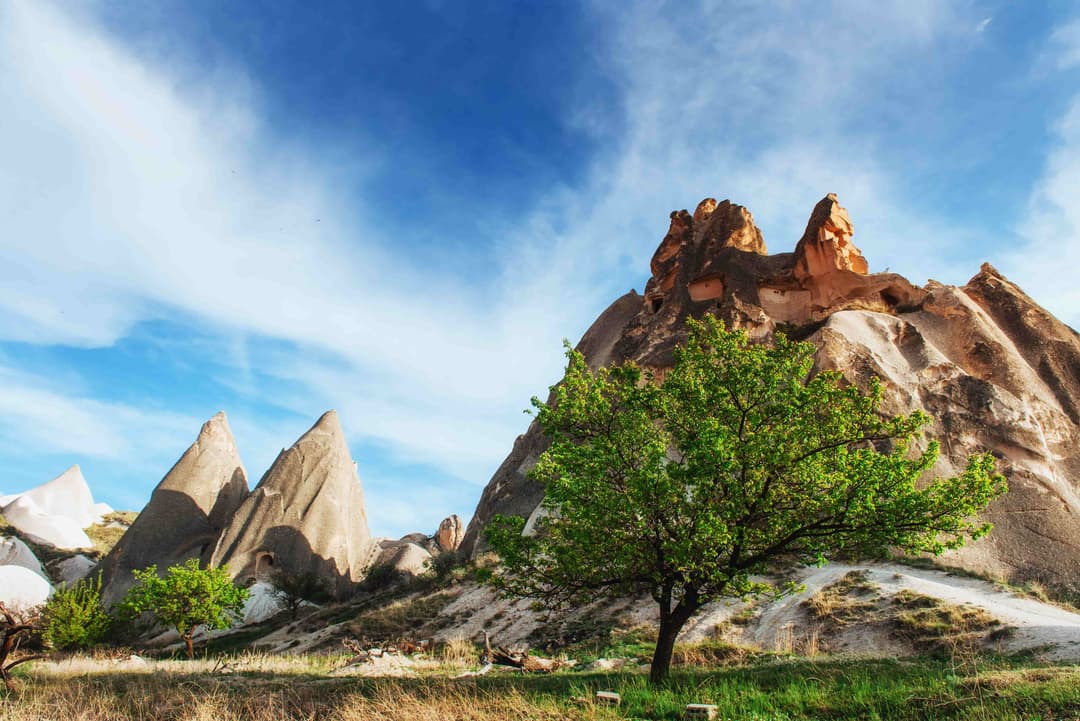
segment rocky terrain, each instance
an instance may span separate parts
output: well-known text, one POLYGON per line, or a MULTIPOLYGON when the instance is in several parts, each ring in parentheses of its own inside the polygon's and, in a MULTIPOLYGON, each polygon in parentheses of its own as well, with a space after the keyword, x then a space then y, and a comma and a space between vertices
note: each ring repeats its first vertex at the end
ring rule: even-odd
MULTIPOLYGON (((1075 596, 1080 592, 1080 337, 987 264, 962 288, 931 281, 922 288, 893 273, 869 273, 868 262, 853 243, 854 225, 834 194, 817 203, 793 252, 769 255, 750 211, 729 201, 703 200, 692 214, 684 210, 671 213, 669 229, 651 260, 651 277, 642 296, 633 291, 616 300, 592 325, 577 346, 593 367, 630 360, 661 373, 673 363, 672 349, 685 338, 685 319, 712 314, 760 339, 779 331, 818 345, 817 367, 840 370, 852 383, 863 384, 876 374, 885 386, 884 411, 895 413, 923 409, 935 419, 927 434, 941 442, 942 453, 935 473, 950 476, 963 468, 969 454, 990 450, 1008 479, 1010 491, 991 506, 986 515, 996 528, 989 536, 947 557, 948 564, 1019 583, 1036 581, 1075 596)), ((545 441, 535 423, 523 434, 485 488, 462 544, 465 554, 483 551, 482 529, 496 513, 528 516, 538 507, 543 491, 527 474, 545 448, 545 441)))
MULTIPOLYGON (((986 511, 995 528, 989 536, 940 560, 981 578, 905 565, 831 566, 801 571, 802 594, 755 606, 720 604, 704 609, 686 628, 685 639, 718 638, 770 648, 794 644, 858 653, 919 653, 929 641, 912 619, 971 625, 980 645, 1011 651, 1040 649, 1056 658, 1080 659, 1080 614, 1048 604, 1043 588, 1058 598, 1080 599, 1080 338, 987 264, 963 288, 932 282, 919 288, 895 273, 869 273, 869 264, 852 242, 855 226, 834 195, 819 201, 792 253, 770 254, 749 210, 728 201, 703 200, 692 213, 677 210, 653 258, 644 294, 627 293, 602 313, 577 345, 593 367, 631 360, 663 376, 690 318, 710 313, 762 340, 779 331, 817 344, 817 367, 840 370, 855 385, 882 378, 887 413, 924 409, 935 419, 927 434, 942 443, 936 474, 955 474, 973 452, 992 451, 1011 489, 986 511)), ((496 513, 532 516, 544 491, 527 475, 546 445, 535 423, 520 437, 485 489, 467 529, 457 515, 446 518, 436 530, 392 539, 371 537, 360 477, 336 413, 329 411, 274 461, 253 490, 224 413, 212 417, 158 485, 134 523, 95 502, 77 465, 41 487, 0 500, 9 528, 0 545, 0 598, 27 606, 45 599, 55 585, 101 571, 108 603, 124 596, 133 571, 155 563, 161 569, 192 558, 223 567, 253 591, 239 633, 247 642, 275 652, 296 653, 340 648, 342 638, 378 633, 474 639, 488 631, 508 643, 549 645, 655 622, 653 603, 628 599, 547 617, 527 603, 499 600, 452 563, 484 563, 482 530, 496 513), (288 620, 272 591, 276 574, 312 572, 325 580, 334 600, 321 609, 309 603, 300 621, 288 620)))

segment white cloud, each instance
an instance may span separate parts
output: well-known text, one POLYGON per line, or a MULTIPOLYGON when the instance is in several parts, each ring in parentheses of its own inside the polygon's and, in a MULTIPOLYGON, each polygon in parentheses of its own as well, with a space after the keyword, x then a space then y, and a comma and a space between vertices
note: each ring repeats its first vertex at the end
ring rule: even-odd
POLYGON ((1027 217, 1018 232, 1027 242, 1009 256, 1009 264, 1018 270, 1010 277, 1023 288, 1038 289, 1038 300, 1049 310, 1075 328, 1080 326, 1080 290, 1075 281, 1073 269, 1080 266, 1080 196, 1080 94, 1076 94, 1065 114, 1054 126, 1055 143, 1047 158, 1042 176, 1036 184, 1029 200, 1027 217))
MULTIPOLYGON (((1018 270, 1009 276, 1023 288, 1039 290, 1037 299, 1050 311, 1074 327, 1080 327, 1080 290, 1073 279, 1071 269, 1080 265, 1080 205, 1076 202, 1080 195, 1080 91, 1072 96, 1065 112, 1052 126, 1053 141, 1045 161, 1042 175, 1034 185, 1028 203, 1028 210, 1017 232, 1025 242, 1008 256, 1008 263, 1018 270)), ((1075 78, 1075 69, 1080 63, 1080 19, 1061 25, 1052 33, 1048 44, 1051 54, 1043 58, 1043 64, 1057 68, 1064 78, 1075 78)))
MULTIPOLYGON (((417 421, 449 415, 449 407, 484 418, 512 404, 515 410, 527 401, 536 369, 528 332, 506 321, 501 307, 485 308, 470 284, 416 268, 405 253, 391 254, 393 235, 345 220, 364 213, 334 195, 329 171, 311 165, 261 129, 249 109, 233 103, 229 85, 203 87, 196 96, 177 87, 164 71, 145 65, 90 24, 64 16, 42 3, 14 2, 0 8, 0 104, 16 111, 6 117, 0 141, 0 207, 5 241, 0 248, 0 337, 27 342, 98 346, 114 343, 142 319, 178 313, 226 333, 288 340, 299 348, 284 363, 297 365, 309 355, 332 354, 350 371, 342 387, 395 388, 399 399, 382 418, 365 415, 362 434, 376 427, 393 442, 421 451, 433 445, 431 437, 414 435, 417 421)), ((557 335, 549 356, 558 359, 557 335)), ((456 441, 467 441, 457 422, 456 441)))
POLYGON ((181 441, 188 436, 193 440, 199 422, 183 415, 167 411, 153 411, 124 404, 107 402, 70 393, 68 388, 58 388, 48 379, 0 366, 0 443, 10 454, 32 448, 51 453, 71 454, 75 457, 116 460, 128 460, 141 455, 159 455, 178 448, 176 455, 192 441, 181 441))
POLYGON ((1080 17, 1061 25, 1052 32, 1049 42, 1049 52, 1052 56, 1058 69, 1065 70, 1080 65, 1080 17))

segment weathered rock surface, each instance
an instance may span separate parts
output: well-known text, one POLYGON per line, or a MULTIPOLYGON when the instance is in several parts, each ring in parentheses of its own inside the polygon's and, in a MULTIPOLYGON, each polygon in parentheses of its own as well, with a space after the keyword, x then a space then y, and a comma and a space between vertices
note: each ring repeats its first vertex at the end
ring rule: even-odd
MULTIPOLYGON (((928 434, 942 441, 942 455, 935 472, 948 475, 962 469, 969 454, 989 449, 1009 481, 1010 491, 991 506, 986 515, 996 525, 993 534, 952 555, 949 562, 1016 580, 1034 580, 1080 593, 1080 338, 987 264, 962 289, 933 282, 920 289, 897 274, 869 273, 868 263, 852 243, 853 223, 831 193, 816 205, 795 252, 767 256, 751 215, 738 205, 705 200, 694 214, 674 212, 668 232, 654 256, 644 300, 632 292, 616 301, 589 329, 578 346, 592 367, 629 360, 662 372, 673 363, 673 348, 686 338, 685 320, 709 313, 762 339, 779 329, 818 345, 818 366, 838 369, 851 381, 864 384, 872 374, 884 379, 886 412, 925 410, 936 419, 928 434)), ((481 531, 496 513, 530 516, 544 492, 526 476, 547 444, 534 423, 516 444, 485 489, 462 543, 465 554, 483 551, 481 531)))
POLYGON ((92 545, 84 530, 99 520, 102 514, 111 510, 107 505, 95 503, 79 466, 75 464, 59 476, 24 493, 3 497, 2 513, 9 523, 33 541, 63 549, 85 548, 92 545))
POLYGON ((442 521, 433 537, 433 541, 439 550, 445 552, 452 552, 457 550, 461 543, 463 538, 465 529, 461 519, 458 515, 453 514, 442 521))
POLYGON ((0 566, 19 566, 32 571, 48 581, 49 577, 39 560, 30 548, 22 541, 15 537, 2 537, 0 541, 0 566))
POLYGON ((420 575, 427 571, 433 555, 426 549, 417 543, 411 542, 396 542, 387 545, 381 550, 374 564, 376 566, 389 566, 400 572, 415 575, 420 575))
POLYGON ((132 571, 156 564, 159 571, 196 557, 204 563, 208 561, 220 534, 249 493, 246 473, 225 415, 222 411, 204 424, 197 438, 155 488, 147 505, 99 566, 103 574, 103 598, 109 604, 121 599, 133 582, 132 571))
POLYGON ((289 573, 313 571, 330 581, 336 596, 344 598, 363 577, 377 551, 369 532, 361 484, 336 413, 330 410, 288 450, 283 450, 224 530, 211 557, 213 566, 227 566, 238 581, 263 580, 279 569, 289 573))
POLYGON ((19 565, 0 566, 0 600, 10 611, 22 611, 31 609, 45 603, 52 594, 53 589, 49 581, 34 571, 19 565))
POLYGON ((82 554, 77 554, 70 557, 51 562, 50 569, 58 582, 70 586, 87 577, 97 564, 94 560, 82 554))

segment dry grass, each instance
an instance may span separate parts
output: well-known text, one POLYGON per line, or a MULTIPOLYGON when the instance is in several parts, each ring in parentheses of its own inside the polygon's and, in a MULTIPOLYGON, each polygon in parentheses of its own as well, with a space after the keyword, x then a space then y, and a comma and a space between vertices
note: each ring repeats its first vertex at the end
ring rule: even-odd
MULTIPOLYGON (((137 664, 80 656, 59 663, 35 665, 18 682, 19 690, 0 704, 0 721, 204 721, 308 721, 315 719, 334 721, 384 720, 423 721, 442 719, 465 721, 516 718, 545 720, 599 718, 596 714, 569 715, 554 702, 529 698, 516 688, 488 690, 442 677, 410 682, 385 679, 360 680, 327 676, 343 660, 336 656, 286 656, 250 653, 222 660, 169 661, 153 660, 137 664)), ((455 659, 467 658, 463 644, 456 644, 455 659)))
POLYGON ((865 620, 877 610, 879 605, 879 587, 868 580, 868 573, 864 571, 851 571, 839 580, 821 590, 805 601, 803 605, 815 619, 836 626, 841 626, 865 620))
POLYGON ((451 666, 464 668, 473 666, 479 663, 479 653, 475 644, 464 638, 458 637, 450 640, 443 645, 439 652, 439 656, 443 663, 451 666))
POLYGON ((906 590, 897 594, 892 601, 896 610, 893 621, 897 635, 910 641, 919 649, 930 652, 948 651, 954 654, 959 646, 976 646, 988 639, 1000 637, 1010 632, 999 620, 985 610, 974 606, 953 604, 931 597, 906 590))
POLYGON ((348 626, 348 633, 357 637, 364 637, 374 640, 394 639, 399 637, 420 638, 430 634, 434 630, 431 626, 433 619, 437 618, 439 613, 456 595, 450 591, 441 591, 433 594, 409 598, 361 613, 348 626))
POLYGON ((731 644, 713 641, 694 644, 681 644, 676 646, 673 656, 673 665, 678 668, 705 668, 746 664, 757 660, 767 655, 759 649, 747 645, 731 644))
POLYGON ((248 677, 222 680, 199 673, 176 678, 164 673, 118 677, 105 675, 60 679, 40 679, 24 686, 15 699, 10 697, 0 709, 1 721, 231 721, 309 721, 313 719, 332 721, 481 721, 511 718, 556 721, 563 719, 592 719, 609 717, 586 709, 570 714, 553 702, 531 699, 515 688, 492 691, 444 681, 422 685, 377 680, 358 690, 355 683, 298 683, 248 677))

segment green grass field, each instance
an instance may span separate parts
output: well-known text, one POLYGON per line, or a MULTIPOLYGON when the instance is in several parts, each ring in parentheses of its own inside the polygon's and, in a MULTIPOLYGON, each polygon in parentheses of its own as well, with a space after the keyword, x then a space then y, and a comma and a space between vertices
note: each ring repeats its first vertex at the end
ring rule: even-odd
POLYGON ((447 662, 429 665, 415 678, 375 678, 334 675, 341 658, 242 655, 223 668, 213 660, 151 661, 147 667, 122 669, 100 661, 78 659, 56 666, 40 665, 19 675, 17 691, 0 704, 0 719, 110 721, 123 719, 271 721, 389 719, 398 721, 458 719, 479 721, 511 719, 681 719, 685 703, 716 703, 721 720, 785 721, 797 719, 882 720, 1075 721, 1080 718, 1080 667, 1043 665, 1022 659, 984 659, 962 663, 947 659, 873 660, 808 659, 782 656, 760 657, 741 664, 678 669, 665 689, 650 689, 642 672, 599 673, 563 672, 545 676, 528 676, 504 670, 476 678, 454 679, 462 667, 447 662), (592 700, 598 690, 618 691, 624 700, 617 709, 595 706, 592 700))

